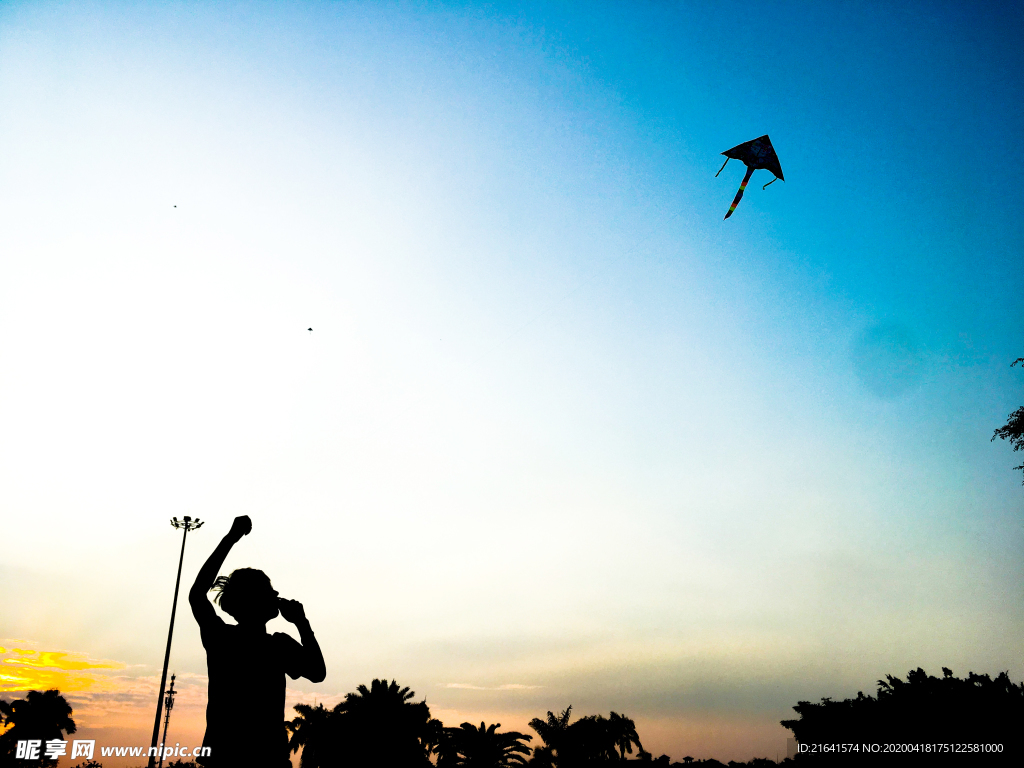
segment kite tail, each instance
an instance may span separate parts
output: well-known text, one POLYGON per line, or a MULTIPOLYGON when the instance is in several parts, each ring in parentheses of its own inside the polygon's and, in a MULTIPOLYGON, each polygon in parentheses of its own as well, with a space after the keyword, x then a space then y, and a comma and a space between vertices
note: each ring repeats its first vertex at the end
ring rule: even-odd
POLYGON ((727 157, 725 162, 724 162, 722 167, 720 168, 719 172, 716 173, 716 178, 726 166, 730 158, 728 157, 727 157))
POLYGON ((743 179, 735 197, 727 213, 724 218, 727 219, 733 214, 743 195, 748 182, 752 175, 754 168, 748 167, 747 171, 743 179))

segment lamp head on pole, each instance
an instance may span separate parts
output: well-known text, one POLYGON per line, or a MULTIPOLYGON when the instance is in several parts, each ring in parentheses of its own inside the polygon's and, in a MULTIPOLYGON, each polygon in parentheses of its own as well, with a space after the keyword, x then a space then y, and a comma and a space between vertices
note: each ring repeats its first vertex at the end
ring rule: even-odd
POLYGON ((189 516, 184 516, 182 520, 178 520, 177 516, 171 519, 171 525, 176 529, 183 529, 187 532, 197 529, 203 525, 203 522, 197 518, 192 518, 189 516))

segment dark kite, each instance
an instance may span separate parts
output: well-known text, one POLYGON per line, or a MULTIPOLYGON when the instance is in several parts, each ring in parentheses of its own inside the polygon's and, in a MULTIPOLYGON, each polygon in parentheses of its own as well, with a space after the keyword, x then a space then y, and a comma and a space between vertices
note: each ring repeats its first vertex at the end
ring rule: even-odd
POLYGON ((746 173, 731 205, 724 218, 727 219, 732 215, 744 194, 745 188, 755 169, 764 169, 772 172, 776 178, 764 185, 763 189, 778 179, 785 181, 779 160, 768 135, 743 143, 721 153, 727 158, 722 167, 716 175, 720 174, 730 159, 736 159, 742 161, 747 167, 746 173))

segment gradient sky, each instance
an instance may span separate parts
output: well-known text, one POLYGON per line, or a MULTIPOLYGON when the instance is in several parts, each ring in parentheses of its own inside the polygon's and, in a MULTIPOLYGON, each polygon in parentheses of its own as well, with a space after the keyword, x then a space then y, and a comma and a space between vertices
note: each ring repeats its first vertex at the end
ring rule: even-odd
MULTIPOLYGON (((1024 676, 1024 540, 1020 456, 988 438, 1024 400, 1024 373, 1008 364, 1024 353, 1024 195, 1016 161, 1024 132, 1024 11, 1019 4, 761 3, 2 3, 0 14, 0 691, 56 684, 74 701, 81 730, 107 744, 148 744, 180 539, 166 521, 186 513, 206 520, 185 551, 184 587, 238 513, 255 523, 225 567, 263 567, 283 595, 302 600, 328 660, 324 683, 290 682, 290 701, 331 701, 378 676, 412 687, 448 725, 482 719, 520 730, 547 710, 630 714, 650 751, 729 760, 784 753, 787 732, 778 723, 798 700, 849 696, 917 666, 1024 676), (715 179, 725 148, 769 132, 787 178, 762 192, 769 172, 756 172, 736 215, 722 221, 744 171, 734 161, 715 179)), ((194 744, 202 734, 206 655, 183 599, 170 666, 183 680, 170 740, 194 744)))

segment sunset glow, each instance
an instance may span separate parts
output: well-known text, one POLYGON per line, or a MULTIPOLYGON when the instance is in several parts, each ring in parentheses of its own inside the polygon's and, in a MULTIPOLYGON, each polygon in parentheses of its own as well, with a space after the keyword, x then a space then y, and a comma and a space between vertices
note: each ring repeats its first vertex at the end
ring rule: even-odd
POLYGON ((123 670, 127 666, 119 662, 89 659, 85 654, 62 651, 42 651, 31 649, 0 647, 0 692, 19 692, 57 688, 64 692, 105 691, 120 690, 117 680, 109 675, 89 670, 123 670))

